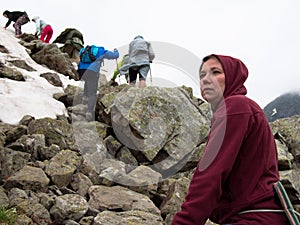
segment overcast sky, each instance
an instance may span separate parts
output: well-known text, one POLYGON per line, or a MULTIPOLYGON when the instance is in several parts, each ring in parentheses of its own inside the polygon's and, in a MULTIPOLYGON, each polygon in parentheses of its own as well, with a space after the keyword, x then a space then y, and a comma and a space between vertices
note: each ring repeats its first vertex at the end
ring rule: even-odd
MULTIPOLYGON (((193 77, 194 92, 199 93, 198 76, 197 72, 200 62, 195 64, 194 60, 212 53, 229 55, 242 59, 249 69, 249 77, 246 83, 248 91, 248 96, 255 100, 262 107, 280 95, 286 92, 300 90, 300 76, 298 51, 300 51, 300 0, 204 0, 189 0, 185 1, 173 0, 154 0, 150 1, 134 0, 55 0, 49 1, 39 0, 13 1, 1 1, 1 9, 12 11, 26 11, 30 17, 39 16, 53 26, 54 32, 53 40, 66 28, 75 28, 83 33, 85 44, 94 44, 103 46, 107 49, 117 48, 122 49, 137 35, 142 35, 147 40, 157 44, 164 43, 164 48, 153 50, 159 55, 163 52, 167 51, 168 47, 177 46, 177 49, 170 51, 170 57, 175 55, 179 58, 187 52, 194 59, 182 58, 180 63, 175 65, 173 59, 166 57, 161 60, 165 65, 169 64, 170 70, 183 70, 181 77, 169 75, 166 79, 172 81, 193 77), (187 67, 191 68, 187 72, 187 67)), ((35 26, 32 22, 23 26, 24 32, 35 33, 35 26)), ((161 76, 160 72, 156 69, 151 72, 153 76, 161 76)), ((2 28, 7 20, 2 15, 0 20, 2 28)), ((152 68, 156 67, 155 59, 152 68)), ((8 28, 13 29, 12 25, 8 28)))

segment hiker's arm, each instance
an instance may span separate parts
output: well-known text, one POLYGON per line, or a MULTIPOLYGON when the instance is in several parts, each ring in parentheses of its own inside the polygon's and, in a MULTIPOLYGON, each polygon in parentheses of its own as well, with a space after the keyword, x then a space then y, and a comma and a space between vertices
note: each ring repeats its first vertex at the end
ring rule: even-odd
POLYGON ((9 26, 12 21, 10 18, 9 18, 5 26, 4 27, 5 29, 9 26))
POLYGON ((154 57, 155 59, 155 54, 152 48, 151 44, 149 44, 149 49, 148 47, 149 51, 149 54, 148 52, 149 56, 150 61, 153 61, 154 57))
POLYGON ((107 51, 103 54, 103 58, 110 59, 117 59, 119 57, 119 53, 118 50, 115 49, 114 51, 107 51))

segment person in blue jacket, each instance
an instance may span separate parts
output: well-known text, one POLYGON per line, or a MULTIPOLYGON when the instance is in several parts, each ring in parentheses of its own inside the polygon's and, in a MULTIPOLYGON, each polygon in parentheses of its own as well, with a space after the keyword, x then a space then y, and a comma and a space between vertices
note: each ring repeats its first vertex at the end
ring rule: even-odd
POLYGON ((98 51, 98 52, 96 56, 96 60, 93 62, 84 62, 80 61, 78 65, 78 73, 81 78, 81 79, 85 81, 84 86, 84 95, 87 99, 87 103, 88 111, 87 113, 89 117, 94 115, 94 112, 97 99, 97 94, 98 84, 99 74, 101 66, 103 59, 116 59, 119 57, 119 53, 117 49, 112 50, 114 51, 109 51, 107 50, 103 47, 98 47, 97 45, 98 51))

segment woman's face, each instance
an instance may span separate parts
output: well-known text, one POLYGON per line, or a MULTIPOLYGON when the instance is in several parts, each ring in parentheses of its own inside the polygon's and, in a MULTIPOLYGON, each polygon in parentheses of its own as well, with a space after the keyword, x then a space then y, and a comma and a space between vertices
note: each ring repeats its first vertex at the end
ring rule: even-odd
POLYGON ((199 71, 200 83, 200 88, 202 97, 209 103, 211 104, 213 108, 216 108, 223 98, 223 94, 225 89, 225 75, 221 64, 217 58, 213 57, 204 62, 203 64, 200 73, 199 71))

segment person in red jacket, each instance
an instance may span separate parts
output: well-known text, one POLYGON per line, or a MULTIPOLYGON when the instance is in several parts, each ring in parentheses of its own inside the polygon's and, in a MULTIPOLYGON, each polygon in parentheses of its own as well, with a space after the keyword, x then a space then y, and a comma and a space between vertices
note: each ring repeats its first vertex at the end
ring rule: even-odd
POLYGON ((179 212, 173 218, 172 225, 204 225, 208 219, 219 224, 244 225, 260 225, 267 224, 278 225, 289 224, 284 212, 277 212, 282 208, 273 188, 273 184, 279 180, 278 161, 277 151, 273 134, 265 115, 260 106, 246 96, 247 90, 244 84, 248 76, 248 69, 241 60, 229 56, 215 55, 209 55, 204 58, 199 72, 201 96, 210 104, 213 114, 211 121, 211 127, 203 156, 198 164, 189 186, 188 192, 179 212))
POLYGON ((53 33, 53 29, 52 29, 51 25, 50 25, 43 20, 41 20, 39 16, 36 16, 31 20, 36 23, 36 28, 35 37, 40 37, 40 40, 45 43, 49 43, 51 38, 52 38, 53 33))

